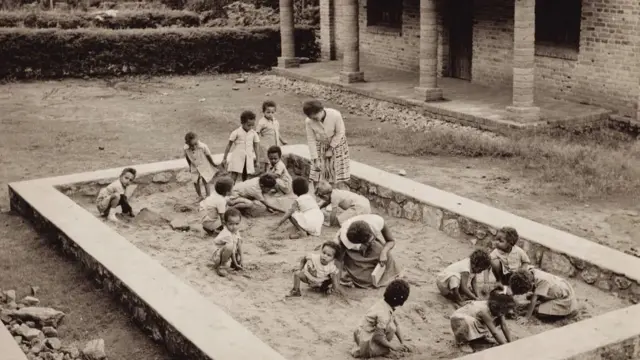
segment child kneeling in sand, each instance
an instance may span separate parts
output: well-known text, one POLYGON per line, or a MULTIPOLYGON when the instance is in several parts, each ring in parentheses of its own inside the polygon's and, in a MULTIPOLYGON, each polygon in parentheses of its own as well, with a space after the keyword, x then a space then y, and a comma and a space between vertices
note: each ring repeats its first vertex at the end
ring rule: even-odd
POLYGON ((354 340, 357 346, 351 351, 351 355, 355 358, 369 358, 387 356, 391 351, 404 352, 411 350, 405 343, 405 339, 395 316, 395 309, 405 303, 408 298, 410 291, 410 286, 406 281, 398 279, 391 282, 384 291, 384 299, 379 301, 368 310, 358 329, 354 331, 354 340), (400 344, 396 345, 391 343, 394 337, 398 338, 400 344))
POLYGON ((310 235, 315 236, 320 236, 324 220, 324 216, 313 196, 309 192, 309 182, 304 178, 298 177, 293 180, 292 185, 293 192, 297 197, 290 208, 276 225, 272 231, 276 231, 282 224, 288 220, 294 225, 296 231, 288 236, 292 239, 296 239, 310 235))
POLYGON ((294 273, 294 282, 293 287, 288 296, 293 297, 301 296, 300 285, 302 281, 307 284, 312 288, 327 292, 334 291, 339 294, 343 294, 342 289, 340 288, 338 276, 340 272, 335 264, 335 258, 340 250, 339 245, 334 242, 330 241, 322 245, 320 254, 308 254, 300 261, 300 269, 294 273))
POLYGON ((572 287, 566 280, 562 278, 535 268, 522 269, 514 273, 510 279, 510 287, 514 295, 521 295, 531 292, 528 298, 530 301, 526 314, 526 318, 530 318, 534 314, 541 318, 549 320, 556 320, 567 316, 576 315, 578 308, 576 296, 572 287))
POLYGON ((477 275, 488 270, 491 266, 490 256, 485 250, 477 249, 468 257, 450 265, 443 270, 436 278, 436 285, 442 295, 454 301, 459 306, 463 306, 464 300, 478 300, 479 293, 477 285, 477 275))
POLYGON ((238 183, 233 187, 232 194, 227 202, 228 206, 235 208, 247 214, 248 212, 256 207, 256 202, 263 204, 269 211, 276 211, 284 213, 285 211, 276 205, 267 200, 264 195, 269 193, 276 185, 276 178, 270 174, 264 174, 264 175, 238 183))
POLYGON ((211 259, 211 265, 218 275, 223 277, 228 274, 221 268, 231 261, 231 269, 236 270, 242 270, 242 262, 241 239, 239 232, 239 226, 241 222, 241 215, 239 211, 233 208, 225 210, 224 217, 224 228, 217 236, 214 241, 218 247, 214 252, 211 259))
POLYGON ((97 208, 101 215, 112 221, 118 221, 115 212, 110 210, 120 205, 123 214, 133 217, 133 210, 128 201, 128 197, 130 197, 130 192, 127 192, 127 188, 131 185, 135 178, 137 173, 135 169, 131 168, 125 168, 122 171, 118 179, 99 191, 96 201, 97 208))
POLYGON ((223 230, 224 221, 223 220, 227 205, 227 199, 233 187, 233 180, 229 177, 221 177, 215 182, 214 189, 215 191, 201 202, 199 208, 201 212, 205 212, 202 222, 203 229, 210 235, 213 235, 223 230))
POLYGON ((321 210, 331 204, 330 224, 336 224, 341 226, 344 222, 353 217, 360 215, 371 214, 371 209, 369 200, 363 196, 346 190, 334 189, 331 184, 325 181, 321 181, 316 192, 319 198, 320 198, 324 201, 320 206, 321 210), (338 208, 343 210, 342 214, 337 214, 338 208))

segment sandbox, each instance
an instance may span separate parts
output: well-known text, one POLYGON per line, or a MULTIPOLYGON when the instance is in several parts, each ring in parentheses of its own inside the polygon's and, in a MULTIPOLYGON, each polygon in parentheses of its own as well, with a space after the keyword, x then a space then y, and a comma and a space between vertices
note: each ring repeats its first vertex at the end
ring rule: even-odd
MULTIPOLYGON (((301 256, 335 234, 336 229, 325 228, 320 238, 293 240, 264 236, 263 227, 274 222, 276 217, 248 219, 245 223, 246 272, 222 280, 205 266, 214 246, 210 239, 195 231, 176 232, 165 224, 122 224, 112 228, 97 218, 91 202, 97 188, 119 175, 120 168, 88 173, 10 184, 12 208, 31 220, 93 273, 98 281, 124 304, 139 324, 173 353, 191 359, 237 359, 251 356, 257 359, 347 359, 352 344, 350 334, 368 307, 379 298, 382 290, 350 290, 349 303, 307 291, 302 298, 285 300, 284 296, 291 286, 291 274, 301 256)), ((640 294, 640 260, 574 236, 397 176, 354 162, 352 189, 366 195, 378 209, 382 208, 399 241, 394 254, 405 269, 405 276, 412 285, 411 299, 399 312, 399 319, 408 329, 416 350, 408 359, 450 359, 462 356, 453 345, 448 319, 453 307, 438 295, 433 280, 436 273, 446 265, 468 255, 474 246, 487 246, 498 227, 505 225, 515 226, 523 236, 522 246, 543 269, 568 277, 575 287, 583 309, 579 321, 565 326, 544 324, 524 325, 512 321, 508 324, 519 340, 507 345, 490 349, 461 358, 478 359, 484 356, 501 359, 592 359, 603 358, 631 359, 639 355, 640 324, 633 320, 640 314, 640 306, 625 307, 640 294)), ((173 216, 195 199, 191 185, 182 183, 183 160, 135 166, 140 173, 135 201, 165 216, 173 216)), ((308 171, 305 146, 285 146, 290 172, 301 175, 308 171)), ((195 222, 198 216, 187 211, 178 215, 195 222)))

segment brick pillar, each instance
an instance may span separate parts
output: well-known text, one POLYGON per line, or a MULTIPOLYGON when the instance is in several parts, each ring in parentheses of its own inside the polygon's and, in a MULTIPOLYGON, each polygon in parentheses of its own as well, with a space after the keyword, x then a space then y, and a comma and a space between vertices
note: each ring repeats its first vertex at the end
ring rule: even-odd
POLYGON ((294 15, 293 0, 279 0, 280 24, 281 50, 281 57, 278 58, 278 66, 282 68, 290 68, 299 66, 299 59, 295 57, 294 25, 294 15))
POLYGON ((344 24, 344 40, 343 45, 344 47, 342 63, 342 70, 340 73, 340 81, 345 83, 364 82, 364 75, 360 68, 359 43, 359 0, 338 0, 342 6, 340 7, 342 20, 344 24))
POLYGON ((514 120, 525 121, 538 121, 540 118, 540 109, 534 105, 535 74, 535 0, 515 0, 514 21, 513 67, 513 90, 512 105, 507 108, 514 120))
POLYGON ((437 87, 438 59, 438 30, 436 4, 436 0, 420 0, 420 35, 419 86, 415 89, 420 99, 427 101, 440 100, 442 97, 442 90, 437 87))
POLYGON ((319 4, 320 6, 320 36, 321 60, 326 61, 336 60, 336 48, 335 25, 334 0, 320 0, 319 4))

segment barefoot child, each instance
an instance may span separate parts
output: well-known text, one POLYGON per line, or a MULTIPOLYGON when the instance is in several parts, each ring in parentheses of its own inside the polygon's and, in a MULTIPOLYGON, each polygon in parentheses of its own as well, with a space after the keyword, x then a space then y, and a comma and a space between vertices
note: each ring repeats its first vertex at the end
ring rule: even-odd
MULTIPOLYGON (((519 235, 515 229, 511 227, 502 227, 496 235, 495 248, 490 254, 492 271, 497 281, 504 285, 509 285, 509 278, 513 272, 518 270, 531 263, 530 259, 523 249, 516 245, 519 239, 519 235)), ((485 280, 488 279, 488 274, 485 280)), ((485 284, 489 283, 486 281, 485 284)))
POLYGON ((291 239, 296 239, 310 235, 315 236, 320 236, 324 220, 324 216, 313 196, 309 192, 309 182, 304 178, 298 177, 293 180, 292 184, 293 192, 297 197, 295 201, 290 208, 272 230, 276 231, 282 224, 288 220, 294 225, 295 232, 289 235, 291 239))
POLYGON ((292 178, 287 169, 285 165, 281 160, 282 156, 282 152, 279 146, 271 146, 267 151, 268 160, 268 164, 266 172, 272 174, 276 179, 276 190, 284 194, 289 194, 291 191, 292 178))
POLYGON ((128 201, 129 194, 128 194, 127 189, 135 179, 137 173, 135 169, 131 168, 125 168, 122 171, 118 179, 99 191, 96 200, 97 209, 102 216, 112 221, 118 221, 115 212, 111 211, 111 209, 120 206, 123 214, 133 217, 134 216, 133 211, 128 201))
POLYGON ((358 329, 354 331, 354 340, 357 346, 351 351, 351 355, 355 358, 370 358, 386 356, 392 351, 401 352, 409 351, 409 349, 405 344, 405 340, 394 313, 397 307, 404 305, 409 296, 410 290, 409 284, 406 281, 397 279, 391 282, 384 291, 384 299, 379 301, 368 310, 358 329), (396 345, 391 343, 396 336, 401 344, 396 345))
POLYGON ((265 198, 264 194, 270 193, 269 192, 276 187, 276 180, 271 174, 264 174, 262 176, 250 179, 246 181, 238 183, 233 187, 232 194, 229 198, 227 205, 237 209, 246 213, 256 207, 256 202, 262 203, 268 210, 281 212, 284 213, 285 211, 265 198))
POLYGON ((260 143, 261 147, 260 156, 260 165, 263 172, 268 170, 270 161, 267 159, 268 155, 268 149, 272 146, 279 146, 285 145, 288 143, 281 137, 280 130, 280 126, 279 121, 274 117, 277 107, 275 102, 269 100, 264 102, 262 106, 263 116, 258 122, 256 127, 256 131, 260 137, 260 143))
POLYGON ((506 294, 506 288, 498 287, 490 292, 489 299, 482 301, 472 301, 456 310, 450 317, 451 327, 458 345, 466 348, 465 350, 470 351, 469 346, 479 341, 489 341, 490 334, 501 345, 512 341, 510 332, 506 324, 505 315, 514 309, 516 305, 515 301, 511 295, 506 294), (502 334, 499 333, 497 327, 501 328, 502 334))
POLYGON ((518 270, 510 277, 510 285, 512 292, 516 295, 521 295, 531 292, 529 300, 531 300, 526 313, 526 317, 529 318, 535 313, 538 317, 550 319, 556 319, 572 315, 577 312, 578 305, 575 293, 571 285, 564 279, 554 275, 535 268, 518 270))
POLYGON ((342 290, 339 285, 338 273, 339 273, 334 261, 339 249, 339 245, 334 242, 330 241, 322 245, 320 254, 308 254, 300 261, 300 269, 294 273, 294 281, 293 288, 288 295, 291 297, 301 296, 300 285, 301 281, 307 284, 312 288, 319 289, 328 293, 331 290, 343 295, 342 290))
POLYGON ((220 177, 215 183, 214 188, 214 192, 200 203, 200 211, 206 213, 202 221, 203 229, 210 235, 214 235, 222 230, 224 224, 223 217, 226 210, 227 202, 227 198, 230 194, 233 187, 233 180, 228 177, 220 177))
POLYGON ((334 189, 330 183, 326 181, 320 181, 316 192, 319 198, 323 199, 323 202, 320 206, 321 210, 331 204, 330 224, 336 224, 341 226, 347 220, 355 216, 369 214, 371 213, 371 209, 369 200, 363 196, 347 190, 334 189), (339 215, 337 215, 338 208, 344 211, 339 215))
POLYGON ((184 149, 185 157, 189 166, 196 192, 200 201, 203 199, 200 183, 204 187, 206 196, 210 196, 210 190, 209 183, 213 178, 215 174, 215 170, 216 166, 212 158, 211 152, 206 144, 198 140, 198 136, 193 132, 188 132, 185 136, 185 142, 184 149))
POLYGON ((486 251, 478 249, 473 252, 469 257, 452 264, 445 268, 437 277, 436 284, 442 295, 454 301, 457 305, 462 306, 465 300, 478 300, 477 275, 491 267, 490 257, 486 251))
POLYGON ((223 277, 227 275, 226 271, 221 268, 231 261, 231 268, 234 270, 242 270, 242 262, 241 239, 238 231, 241 220, 241 215, 238 210, 231 208, 224 213, 224 228, 220 234, 215 238, 214 243, 219 246, 214 252, 211 259, 211 265, 219 276, 223 277))
POLYGON ((236 182, 239 176, 241 176, 242 181, 246 181, 249 175, 254 174, 257 161, 258 148, 260 140, 259 135, 254 131, 256 115, 251 111, 244 111, 241 115, 241 126, 235 130, 230 134, 229 141, 224 153, 223 164, 231 174, 232 179, 236 182))

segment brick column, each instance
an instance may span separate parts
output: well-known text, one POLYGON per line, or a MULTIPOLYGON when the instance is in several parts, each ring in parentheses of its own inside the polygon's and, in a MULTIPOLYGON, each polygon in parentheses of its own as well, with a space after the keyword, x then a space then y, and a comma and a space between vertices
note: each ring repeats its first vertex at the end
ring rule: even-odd
POLYGON ((420 57, 419 64, 420 68, 419 79, 419 86, 415 89, 420 99, 427 101, 440 100, 442 97, 442 90, 437 87, 438 57, 437 51, 438 47, 438 34, 436 0, 420 0, 420 57))
POLYGON ((514 120, 525 121, 538 121, 540 118, 540 109, 534 105, 535 74, 535 0, 515 0, 514 21, 513 67, 513 90, 512 105, 507 108, 514 120))
POLYGON ((344 40, 343 45, 344 47, 342 63, 342 70, 340 73, 340 81, 345 83, 364 82, 364 75, 360 68, 359 43, 359 0, 339 0, 341 5, 341 14, 344 25, 344 40))
POLYGON ((335 25, 334 0, 320 0, 319 4, 320 18, 320 36, 321 60, 326 61, 336 60, 336 48, 335 25))
POLYGON ((278 58, 278 66, 282 68, 290 68, 299 66, 299 59, 295 57, 294 25, 294 15, 293 0, 279 0, 280 24, 281 50, 281 57, 278 58))

